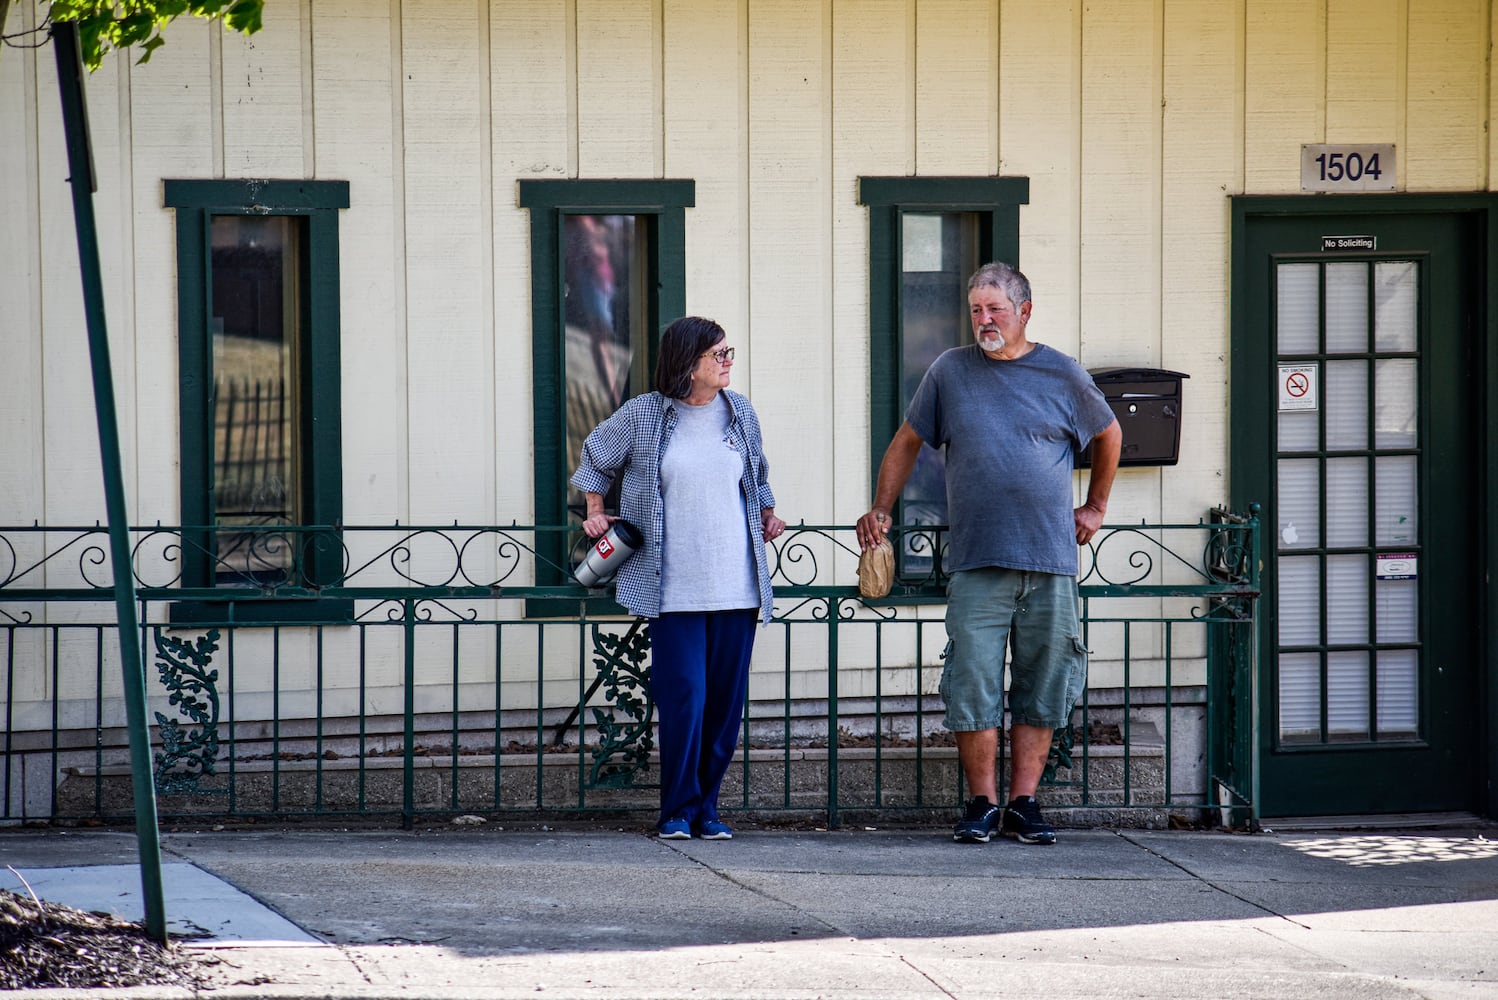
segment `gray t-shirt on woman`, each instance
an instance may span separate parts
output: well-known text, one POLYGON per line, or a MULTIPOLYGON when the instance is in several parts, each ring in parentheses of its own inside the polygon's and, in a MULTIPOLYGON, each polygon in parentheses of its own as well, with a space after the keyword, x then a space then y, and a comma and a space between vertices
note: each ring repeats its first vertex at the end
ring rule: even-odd
POLYGON ((974 344, 946 351, 929 367, 906 413, 906 421, 928 445, 945 449, 948 505, 951 530, 948 567, 951 572, 993 566, 1075 576, 1077 572, 1073 490, 1073 449, 1082 447, 1114 421, 1114 415, 1088 373, 1069 356, 1039 343, 1023 357, 1008 361, 990 359, 974 344))
POLYGON ((730 610, 760 607, 760 597, 747 520, 747 506, 741 487, 743 459, 727 435, 730 413, 726 400, 719 394, 712 402, 699 407, 677 400, 677 422, 660 462, 660 483, 664 509, 661 578, 661 612, 730 610))

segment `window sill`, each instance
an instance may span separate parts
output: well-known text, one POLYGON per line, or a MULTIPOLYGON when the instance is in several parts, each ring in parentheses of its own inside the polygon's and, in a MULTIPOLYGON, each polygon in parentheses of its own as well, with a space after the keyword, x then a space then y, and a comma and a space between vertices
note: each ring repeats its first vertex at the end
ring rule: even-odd
POLYGON ((526 619, 539 618, 557 618, 576 619, 585 614, 590 619, 616 616, 633 617, 628 611, 616 602, 611 594, 590 594, 579 598, 530 598, 525 601, 525 615, 526 619))
POLYGON ((171 626, 194 627, 243 625, 268 627, 282 625, 354 625, 354 601, 346 598, 311 598, 290 600, 188 600, 171 603, 167 620, 171 626))

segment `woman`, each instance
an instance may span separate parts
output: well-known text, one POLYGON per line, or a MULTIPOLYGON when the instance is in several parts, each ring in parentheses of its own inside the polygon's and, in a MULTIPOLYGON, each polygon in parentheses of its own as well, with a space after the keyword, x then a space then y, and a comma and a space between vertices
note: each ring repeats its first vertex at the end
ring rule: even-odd
POLYGON ((585 533, 592 539, 603 535, 616 518, 604 513, 603 500, 616 476, 623 475, 619 513, 642 532, 645 543, 622 565, 616 577, 616 598, 633 614, 648 619, 652 656, 650 687, 657 712, 661 778, 660 838, 730 840, 733 832, 717 815, 718 792, 737 744, 756 624, 770 621, 773 597, 764 543, 782 534, 785 524, 775 514, 757 415, 746 397, 727 389, 734 355, 719 324, 698 316, 674 321, 662 335, 655 375, 656 391, 631 398, 588 436, 572 483, 586 495, 585 533))

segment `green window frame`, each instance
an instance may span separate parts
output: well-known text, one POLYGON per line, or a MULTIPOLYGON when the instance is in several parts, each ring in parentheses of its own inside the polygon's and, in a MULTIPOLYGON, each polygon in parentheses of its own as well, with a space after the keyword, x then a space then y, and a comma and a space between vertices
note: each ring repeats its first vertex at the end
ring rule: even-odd
POLYGON ((341 402, 339 260, 339 210, 349 208, 348 181, 280 180, 179 180, 164 180, 164 204, 176 214, 181 519, 183 527, 182 588, 194 591, 213 590, 212 598, 182 600, 172 607, 172 621, 351 622, 352 600, 320 598, 320 589, 342 583, 342 545, 316 545, 318 535, 342 530, 341 402), (294 393, 300 466, 293 486, 301 515, 292 536, 305 539, 294 558, 295 576, 276 585, 277 600, 268 600, 251 588, 218 585, 215 566, 214 425, 215 407, 212 338, 212 227, 215 216, 295 216, 298 299, 295 377, 287 392, 294 393), (250 594, 260 599, 235 601, 250 594))
MULTIPOLYGON (((534 521, 539 527, 567 526, 567 448, 565 226, 568 216, 632 215, 636 221, 636 240, 642 241, 645 297, 643 322, 648 335, 646 364, 651 371, 662 326, 685 314, 685 210, 695 205, 695 181, 688 179, 592 180, 519 180, 519 206, 530 211, 534 478, 534 521)), ((567 583, 563 569, 569 562, 569 532, 542 531, 537 540, 536 585, 561 587, 567 583)), ((562 602, 544 600, 528 602, 528 614, 576 614, 576 598, 562 602)), ((623 611, 611 600, 589 600, 589 609, 596 612, 623 611)))
MULTIPOLYGON (((1029 179, 1022 177, 859 177, 858 203, 868 208, 869 244, 870 454, 872 477, 876 477, 882 455, 903 421, 901 385, 905 382, 902 296, 904 269, 903 223, 906 213, 934 214, 965 213, 977 216, 977 261, 1001 260, 1020 266, 1020 207, 1028 203, 1029 179)), ((944 598, 935 590, 917 587, 912 579, 905 596, 912 600, 944 598)), ((895 523, 902 523, 901 502, 894 514, 895 523)), ((921 582, 934 582, 921 572, 921 582)))

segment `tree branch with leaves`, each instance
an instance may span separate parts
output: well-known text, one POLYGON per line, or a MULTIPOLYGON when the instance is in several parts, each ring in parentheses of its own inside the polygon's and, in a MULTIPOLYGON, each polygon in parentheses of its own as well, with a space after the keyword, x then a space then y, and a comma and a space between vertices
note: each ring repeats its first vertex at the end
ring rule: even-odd
MULTIPOLYGON (((264 0, 48 0, 46 17, 35 31, 43 35, 51 23, 66 21, 77 25, 84 63, 91 71, 99 68, 108 51, 140 47, 139 64, 148 62, 152 53, 163 44, 162 30, 177 17, 189 15, 211 21, 220 20, 230 30, 250 36, 261 29, 264 0)), ((0 35, 3 33, 11 0, 0 0, 0 35)), ((3 36, 9 44, 14 36, 3 36)))

